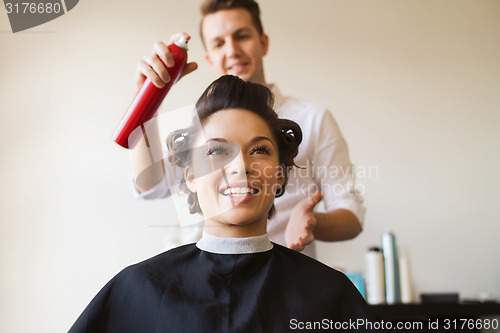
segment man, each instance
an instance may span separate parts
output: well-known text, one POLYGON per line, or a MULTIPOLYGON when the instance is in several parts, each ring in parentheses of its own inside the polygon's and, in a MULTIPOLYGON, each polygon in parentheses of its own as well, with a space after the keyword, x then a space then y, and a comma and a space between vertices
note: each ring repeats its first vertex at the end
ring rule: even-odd
MULTIPOLYGON (((205 0, 201 7, 202 14, 201 33, 206 52, 205 58, 211 69, 219 75, 232 74, 245 80, 267 85, 273 92, 276 98, 276 110, 280 117, 291 119, 300 125, 304 134, 304 140, 295 165, 306 168, 292 170, 286 195, 276 200, 277 213, 275 218, 269 221, 268 232, 271 240, 314 257, 315 251, 313 240, 330 241, 339 241, 353 238, 361 232, 365 209, 360 195, 354 191, 354 171, 348 155, 347 147, 335 121, 329 112, 320 106, 283 96, 275 85, 266 82, 262 58, 267 54, 269 46, 269 36, 264 33, 260 19, 260 11, 257 3, 252 0, 205 0), (315 212, 314 208, 323 199, 327 212, 315 212)), ((156 86, 161 87, 170 80, 166 67, 173 67, 173 60, 166 44, 162 42, 156 42, 152 55, 143 58, 138 65, 137 82, 140 86, 147 76, 156 86)), ((166 196, 164 191, 136 186, 142 197, 151 198, 166 196)), ((189 74, 198 68, 196 63, 188 63, 181 76, 189 74)), ((160 176, 152 176, 150 183, 155 184, 161 181, 161 170, 157 170, 156 174, 160 176)), ((180 33, 172 36, 171 42, 182 36, 189 38, 186 34, 180 33)), ((133 163, 140 164, 138 156, 133 163)))

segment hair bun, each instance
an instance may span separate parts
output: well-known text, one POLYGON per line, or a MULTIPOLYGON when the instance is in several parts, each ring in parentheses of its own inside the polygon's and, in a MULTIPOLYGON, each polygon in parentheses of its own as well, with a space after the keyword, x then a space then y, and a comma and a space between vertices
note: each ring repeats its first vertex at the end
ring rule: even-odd
POLYGON ((168 135, 166 142, 168 149, 170 153, 168 157, 168 161, 174 166, 184 167, 188 165, 189 155, 188 151, 190 146, 189 139, 189 135, 184 128, 180 130, 177 130, 168 135))

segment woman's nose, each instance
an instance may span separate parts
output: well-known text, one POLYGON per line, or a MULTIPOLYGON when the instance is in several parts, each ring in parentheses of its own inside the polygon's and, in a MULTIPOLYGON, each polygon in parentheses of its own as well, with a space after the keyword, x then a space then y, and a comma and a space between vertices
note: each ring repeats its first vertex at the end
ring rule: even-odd
POLYGON ((228 174, 237 175, 247 175, 249 172, 249 167, 247 159, 240 153, 228 166, 228 174))

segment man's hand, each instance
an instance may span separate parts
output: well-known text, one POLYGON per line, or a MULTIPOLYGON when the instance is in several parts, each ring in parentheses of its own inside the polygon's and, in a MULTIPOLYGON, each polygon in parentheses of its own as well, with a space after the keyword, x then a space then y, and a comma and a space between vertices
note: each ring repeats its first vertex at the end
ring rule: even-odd
POLYGON ((288 222, 285 234, 286 243, 289 248, 297 251, 301 251, 310 243, 314 240, 314 236, 313 232, 317 222, 313 212, 314 207, 320 202, 322 195, 320 191, 316 191, 311 197, 303 199, 293 210, 290 218, 288 222))
MULTIPOLYGON (((174 59, 168 47, 168 45, 161 41, 157 41, 154 45, 152 54, 144 57, 140 60, 137 66, 136 77, 136 83, 139 88, 142 85, 145 79, 149 78, 156 87, 161 88, 168 82, 170 81, 170 76, 167 69, 175 65, 174 59)), ((198 65, 194 61, 186 64, 180 77, 181 78, 197 69, 198 65)), ((185 33, 177 33, 171 36, 169 43, 170 44, 176 41, 180 38, 183 37, 189 40, 190 36, 185 33)))

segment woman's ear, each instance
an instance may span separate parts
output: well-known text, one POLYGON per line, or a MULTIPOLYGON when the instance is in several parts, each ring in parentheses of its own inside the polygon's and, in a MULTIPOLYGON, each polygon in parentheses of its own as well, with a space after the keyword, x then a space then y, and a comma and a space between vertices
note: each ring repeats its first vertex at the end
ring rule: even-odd
POLYGON ((286 168, 285 164, 282 163, 280 166, 281 168, 280 172, 278 174, 278 184, 280 185, 280 189, 284 185, 286 177, 286 168))
POLYGON ((194 180, 195 178, 193 172, 190 167, 186 167, 184 170, 184 178, 186 182, 186 184, 188 188, 191 192, 195 193, 197 192, 196 185, 195 181, 194 180))
POLYGON ((286 168, 285 164, 280 164, 278 169, 276 173, 276 177, 277 183, 275 187, 275 196, 276 198, 281 197, 284 193, 284 185, 286 182, 286 168))

